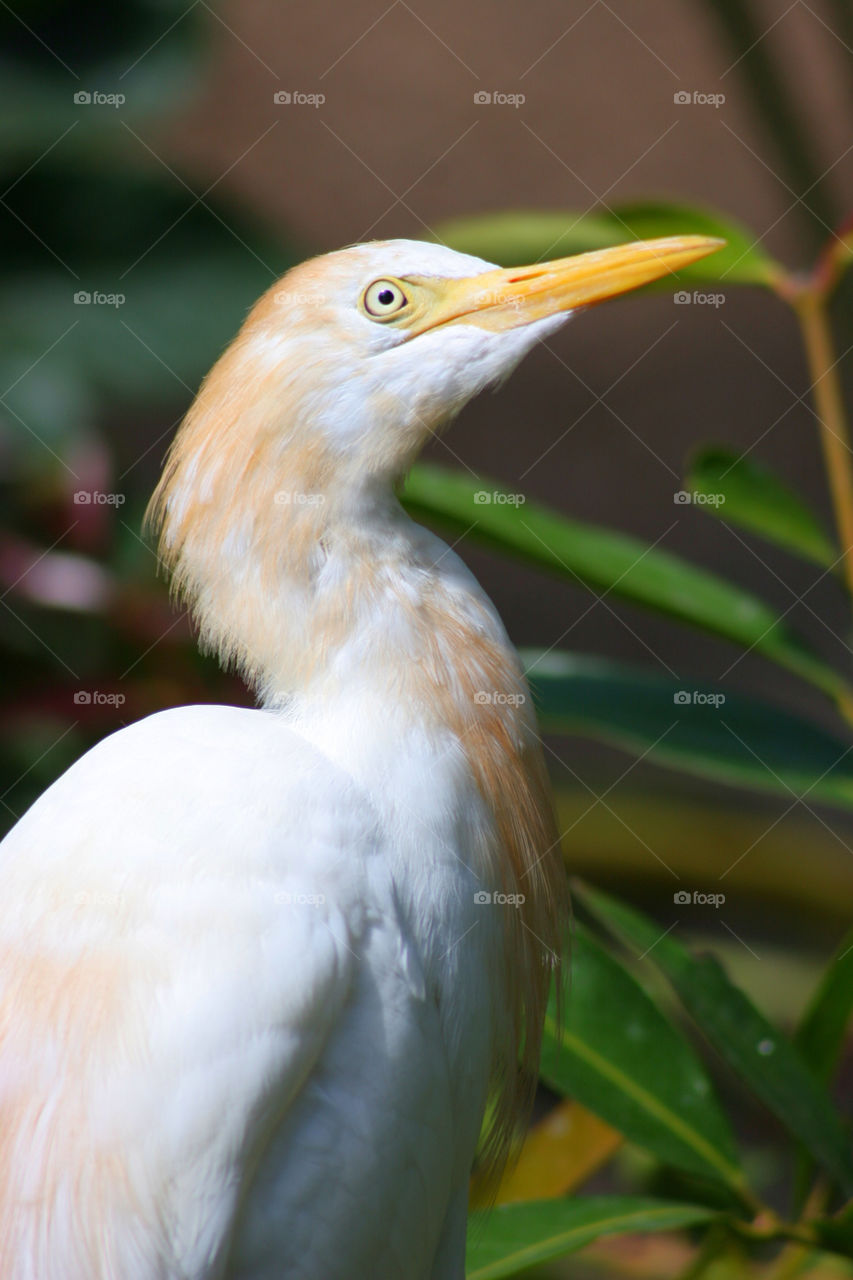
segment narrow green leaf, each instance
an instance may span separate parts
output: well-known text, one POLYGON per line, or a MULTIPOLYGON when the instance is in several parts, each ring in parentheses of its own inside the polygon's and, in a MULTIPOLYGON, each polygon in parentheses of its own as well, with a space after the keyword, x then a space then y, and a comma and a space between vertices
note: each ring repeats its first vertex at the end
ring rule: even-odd
POLYGON ((540 504, 533 503, 489 479, 478 479, 430 464, 419 464, 411 470, 402 495, 405 506, 415 515, 435 519, 459 534, 464 534, 585 585, 659 611, 756 652, 799 674, 833 697, 845 698, 844 680, 806 647, 762 600, 685 560, 618 532, 568 518, 540 504))
POLYGON ((684 1228, 712 1221, 720 1215, 705 1207, 638 1197, 598 1196, 536 1201, 499 1206, 492 1210, 472 1214, 469 1220, 466 1272, 467 1280, 497 1280, 533 1266, 574 1252, 602 1236, 630 1233, 645 1233, 684 1228))
POLYGON ((576 895, 595 916, 657 966, 671 982, 688 1012, 718 1052, 833 1177, 848 1194, 853 1194, 853 1162, 843 1124, 823 1087, 791 1044, 732 982, 714 956, 693 957, 666 929, 625 904, 585 885, 576 885, 576 895))
POLYGON ((729 523, 740 525, 797 554, 827 567, 833 567, 840 555, 815 515, 795 493, 768 469, 719 445, 703 449, 691 460, 685 482, 685 490, 699 506, 729 523))
MULTIPOLYGON (((669 235, 699 234, 719 237, 727 241, 726 247, 678 273, 678 280, 702 282, 717 281, 723 284, 749 283, 771 286, 782 270, 764 251, 754 234, 731 218, 712 210, 662 202, 643 202, 617 206, 610 212, 512 210, 455 219, 438 224, 435 237, 458 251, 473 254, 504 266, 516 266, 606 247, 636 239, 647 239, 669 235)), ((661 287, 672 290, 672 276, 661 287)))
POLYGON ((836 1066, 853 1010, 853 927, 845 936, 833 958, 829 963, 795 1033, 794 1042, 803 1058, 818 1078, 825 1082, 830 1080, 836 1066))
POLYGON ((666 767, 735 785, 769 791, 789 798, 807 793, 815 800, 853 807, 853 752, 851 746, 810 721, 752 697, 703 682, 699 688, 688 680, 672 678, 629 665, 555 650, 540 652, 529 650, 521 652, 543 730, 554 733, 584 734, 616 745, 666 767))
POLYGON ((739 1195, 744 1185, 730 1126, 718 1103, 706 1071, 684 1038, 666 1019, 635 979, 579 926, 572 945, 572 975, 558 1032, 553 1001, 547 1015, 540 1074, 554 1090, 576 1099, 623 1134, 667 1164, 725 1183, 739 1195))
MULTIPOLYGON (((824 1084, 829 1085, 838 1061, 853 1008, 853 927, 844 937, 835 955, 828 964, 794 1035, 794 1043, 804 1060, 814 1073, 824 1084)), ((812 1177, 813 1163, 804 1150, 799 1149, 795 1173, 795 1194, 798 1206, 804 1204, 812 1177)), ((853 1245, 853 1230, 849 1238, 853 1245)))

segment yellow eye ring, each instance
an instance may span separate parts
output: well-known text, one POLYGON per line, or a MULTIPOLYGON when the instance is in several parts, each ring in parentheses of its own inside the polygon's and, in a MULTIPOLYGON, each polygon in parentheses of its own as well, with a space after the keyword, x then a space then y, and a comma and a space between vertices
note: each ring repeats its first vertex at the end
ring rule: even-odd
POLYGON ((408 305, 408 299, 400 284, 396 281, 382 278, 375 281, 368 286, 362 297, 362 305, 365 312, 371 319, 381 321, 395 316, 408 305))

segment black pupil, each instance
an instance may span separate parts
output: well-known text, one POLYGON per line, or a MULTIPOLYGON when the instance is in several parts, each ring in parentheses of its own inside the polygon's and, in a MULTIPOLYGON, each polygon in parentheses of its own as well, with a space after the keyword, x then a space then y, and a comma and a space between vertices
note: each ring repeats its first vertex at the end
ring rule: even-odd
POLYGON ((390 289, 382 289, 378 295, 378 301, 383 305, 390 305, 394 300, 394 292, 390 289))

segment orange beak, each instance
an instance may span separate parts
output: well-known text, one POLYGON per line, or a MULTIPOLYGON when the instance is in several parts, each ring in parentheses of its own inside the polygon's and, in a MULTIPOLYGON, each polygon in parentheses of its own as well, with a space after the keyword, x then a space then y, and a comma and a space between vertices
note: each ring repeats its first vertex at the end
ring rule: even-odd
POLYGON ((438 290, 435 281, 424 281, 437 295, 434 303, 410 331, 410 337, 448 323, 466 323, 496 331, 517 327, 554 314, 588 306, 629 291, 675 272, 726 245, 724 240, 708 236, 690 235, 640 241, 524 267, 492 270, 476 276, 443 280, 438 290))

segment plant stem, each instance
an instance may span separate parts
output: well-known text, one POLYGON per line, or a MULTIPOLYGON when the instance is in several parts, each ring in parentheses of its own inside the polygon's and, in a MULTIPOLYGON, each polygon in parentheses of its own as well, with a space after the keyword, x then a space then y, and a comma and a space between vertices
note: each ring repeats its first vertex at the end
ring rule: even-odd
POLYGON ((853 468, 849 466, 853 456, 846 422, 834 346, 824 298, 807 288, 794 301, 808 356, 808 365, 812 378, 812 391, 821 428, 821 440, 838 531, 845 582, 853 595, 853 468))
MULTIPOLYGON (((853 228, 849 223, 841 229, 842 233, 823 254, 811 274, 805 278, 782 270, 772 284, 779 297, 793 308, 799 322, 812 382, 811 389, 819 423, 821 444, 832 502, 841 553, 840 560, 845 585, 853 598, 853 451, 848 430, 828 309, 829 301, 850 254, 853 228)), ((846 686, 833 693, 840 713, 853 725, 853 695, 846 686)))
POLYGON ((784 1239, 812 1248, 820 1247, 813 1229, 804 1222, 790 1223, 783 1220, 772 1210, 767 1209, 750 1224, 733 1218, 729 1224, 733 1231, 744 1238, 757 1241, 767 1241, 784 1239))
POLYGON ((844 576, 849 589, 853 593, 853 452, 846 423, 836 357, 828 318, 825 297, 811 290, 804 290, 793 300, 804 338, 812 382, 812 392, 819 419, 821 441, 840 543, 844 576))

